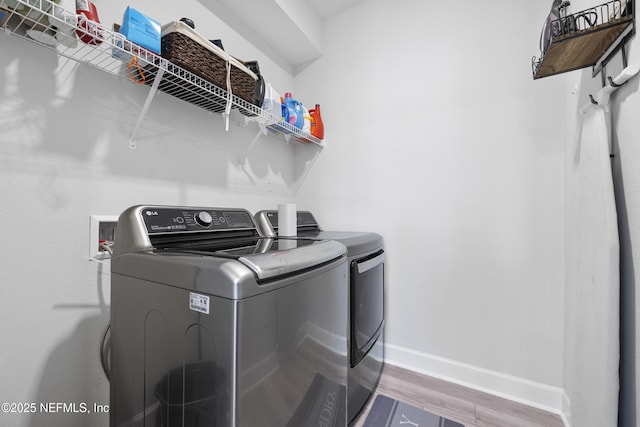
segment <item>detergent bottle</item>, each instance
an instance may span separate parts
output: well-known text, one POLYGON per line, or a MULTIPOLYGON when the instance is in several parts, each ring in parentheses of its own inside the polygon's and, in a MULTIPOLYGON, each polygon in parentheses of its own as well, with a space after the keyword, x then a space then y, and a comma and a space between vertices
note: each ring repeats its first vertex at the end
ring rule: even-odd
POLYGON ((302 105, 299 101, 293 99, 291 93, 285 93, 284 103, 288 112, 288 117, 286 121, 293 126, 302 129, 304 124, 304 117, 302 105))
POLYGON ((302 128, 303 134, 308 135, 312 134, 311 133, 311 116, 309 111, 304 105, 302 106, 303 110, 304 123, 302 128))
POLYGON ((82 42, 92 45, 97 45, 102 43, 104 36, 98 25, 100 22, 95 4, 88 0, 76 0, 76 12, 78 16, 78 29, 75 31, 82 42))
POLYGON ((312 135, 319 139, 324 139, 324 130, 323 123, 320 112, 320 105, 316 104, 314 109, 310 109, 311 121, 311 135, 312 135))
POLYGON ((287 107, 285 102, 285 98, 282 98, 281 96, 280 100, 281 104, 281 108, 282 114, 281 114, 283 121, 288 123, 289 121, 289 111, 287 107))

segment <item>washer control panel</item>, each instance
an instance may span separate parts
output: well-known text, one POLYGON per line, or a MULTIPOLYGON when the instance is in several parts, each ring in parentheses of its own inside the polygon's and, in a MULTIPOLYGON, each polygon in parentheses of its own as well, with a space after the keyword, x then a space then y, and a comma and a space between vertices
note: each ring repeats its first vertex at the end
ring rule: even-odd
POLYGON ((145 207, 141 212, 142 217, 149 235, 158 234, 189 232, 216 231, 225 231, 255 229, 255 225, 251 215, 248 211, 240 209, 194 208, 152 207, 145 207))
MULTIPOLYGON (((311 213, 307 211, 297 211, 296 214, 297 227, 313 226, 317 227, 318 226, 317 222, 311 213)), ((272 210, 270 211, 266 211, 265 214, 273 229, 278 230, 278 210, 272 210)))

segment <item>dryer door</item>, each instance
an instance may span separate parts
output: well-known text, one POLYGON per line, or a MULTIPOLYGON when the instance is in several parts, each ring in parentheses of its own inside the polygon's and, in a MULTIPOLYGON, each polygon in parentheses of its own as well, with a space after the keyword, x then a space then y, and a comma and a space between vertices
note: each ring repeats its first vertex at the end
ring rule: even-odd
POLYGON ((367 353, 376 341, 382 330, 384 318, 384 251, 381 250, 371 255, 351 262, 350 270, 351 280, 350 298, 351 304, 350 316, 351 326, 351 353, 350 361, 351 367, 355 367, 367 353))

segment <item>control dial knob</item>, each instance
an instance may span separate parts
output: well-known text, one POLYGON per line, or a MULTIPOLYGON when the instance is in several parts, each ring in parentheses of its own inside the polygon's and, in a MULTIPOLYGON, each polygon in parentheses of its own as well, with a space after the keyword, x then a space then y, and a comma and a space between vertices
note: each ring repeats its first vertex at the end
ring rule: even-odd
POLYGON ((207 212, 205 211, 201 211, 195 215, 195 219, 198 224, 204 227, 208 227, 212 225, 213 220, 212 216, 207 212))

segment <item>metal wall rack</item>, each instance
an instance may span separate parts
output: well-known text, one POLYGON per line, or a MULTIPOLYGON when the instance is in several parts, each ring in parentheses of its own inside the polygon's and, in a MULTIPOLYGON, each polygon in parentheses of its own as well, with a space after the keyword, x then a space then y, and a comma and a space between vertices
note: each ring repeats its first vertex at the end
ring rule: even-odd
MULTIPOLYGON (((634 0, 615 0, 578 12, 570 14, 562 13, 558 19, 551 21, 549 28, 551 35, 551 42, 546 49, 541 46, 542 51, 540 58, 532 57, 533 78, 537 79, 591 66, 593 67, 593 77, 599 73, 612 55, 618 51, 635 32, 635 17, 634 0)), ((564 2, 565 7, 570 2, 564 2)))
POLYGON ((260 135, 270 135, 290 141, 315 144, 323 149, 324 141, 305 133, 267 111, 244 100, 157 55, 132 43, 121 34, 95 22, 88 21, 82 16, 61 7, 53 0, 0 0, 0 30, 18 36, 55 51, 62 56, 98 69, 114 76, 149 86, 150 90, 145 101, 129 141, 131 148, 135 148, 137 133, 158 90, 166 93, 211 112, 224 115, 228 128, 230 107, 241 114, 233 114, 234 120, 242 120, 241 125, 257 124, 258 133, 250 146, 256 142, 260 135), (88 42, 80 41, 78 37, 88 42))

